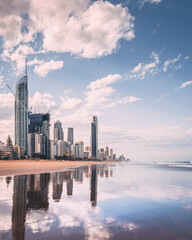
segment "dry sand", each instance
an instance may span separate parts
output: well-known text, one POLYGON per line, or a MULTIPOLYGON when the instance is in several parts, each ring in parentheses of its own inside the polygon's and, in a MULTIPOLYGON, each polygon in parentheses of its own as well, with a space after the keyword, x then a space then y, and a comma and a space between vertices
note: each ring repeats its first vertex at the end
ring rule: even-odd
POLYGON ((104 162, 84 161, 63 161, 43 160, 11 160, 3 161, 5 160, 0 160, 0 176, 15 175, 32 174, 39 173, 54 172, 66 170, 66 169, 75 167, 96 164, 102 164, 111 163, 109 162, 104 162))

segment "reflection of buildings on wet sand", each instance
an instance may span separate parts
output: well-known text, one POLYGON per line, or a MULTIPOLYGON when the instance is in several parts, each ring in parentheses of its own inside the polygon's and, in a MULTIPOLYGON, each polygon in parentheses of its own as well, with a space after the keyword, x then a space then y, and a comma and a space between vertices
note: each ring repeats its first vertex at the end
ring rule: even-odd
POLYGON ((53 198, 55 201, 59 201, 61 198, 62 193, 63 189, 63 181, 64 177, 63 172, 56 172, 54 173, 53 174, 53 198))
POLYGON ((13 240, 24 240, 25 238, 25 227, 26 215, 27 211, 36 209, 47 210, 49 205, 48 200, 48 185, 50 177, 50 174, 36 174, 38 175, 19 176, 15 176, 14 179, 14 188, 13 199, 12 222, 12 232, 13 240))
MULTIPOLYGON (((81 167, 63 172, 58 172, 51 174, 48 173, 24 176, 15 176, 14 179, 13 207, 12 212, 12 232, 13 240, 25 240, 25 228, 26 214, 34 210, 39 210, 47 211, 49 207, 49 200, 48 196, 49 190, 49 183, 51 178, 53 182, 53 192, 52 196, 55 201, 59 201, 62 197, 63 189, 63 185, 66 181, 67 195, 69 196, 73 195, 73 178, 76 182, 83 183, 83 177, 85 176, 90 178, 90 199, 92 207, 96 207, 97 203, 97 188, 98 176, 103 177, 108 177, 113 175, 112 169, 104 166, 98 166, 95 165, 91 166, 81 167)), ((11 177, 6 177, 6 183, 7 185, 11 182, 11 177)))
POLYGON ((73 195, 73 178, 72 173, 74 172, 70 171, 67 171, 67 194, 68 196, 73 195))
POLYGON ((48 210, 49 203, 48 200, 48 185, 50 180, 50 176, 49 172, 44 174, 28 175, 27 182, 27 209, 28 211, 34 209, 48 210))
POLYGON ((75 178, 76 181, 82 183, 83 181, 83 174, 82 167, 77 167, 74 172, 75 174, 74 178, 75 178))
POLYGON ((13 200, 12 219, 12 234, 13 240, 24 240, 25 238, 25 228, 26 214, 27 194, 27 176, 25 175, 23 176, 14 176, 14 187, 13 200))
POLYGON ((92 165, 94 166, 91 166, 91 172, 90 187, 90 199, 92 207, 96 207, 97 201, 97 176, 98 178, 97 173, 97 169, 96 165, 92 165))

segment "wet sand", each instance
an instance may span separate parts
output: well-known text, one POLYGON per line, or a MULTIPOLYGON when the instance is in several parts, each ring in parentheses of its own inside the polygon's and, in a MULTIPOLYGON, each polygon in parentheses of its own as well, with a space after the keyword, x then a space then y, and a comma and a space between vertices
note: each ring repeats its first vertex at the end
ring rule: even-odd
POLYGON ((6 160, 8 161, 1 160, 0 163, 0 176, 15 175, 31 174, 42 173, 53 172, 66 170, 66 169, 80 166, 84 166, 96 164, 101 164, 112 163, 108 161, 101 162, 87 161, 64 161, 44 160, 6 160))

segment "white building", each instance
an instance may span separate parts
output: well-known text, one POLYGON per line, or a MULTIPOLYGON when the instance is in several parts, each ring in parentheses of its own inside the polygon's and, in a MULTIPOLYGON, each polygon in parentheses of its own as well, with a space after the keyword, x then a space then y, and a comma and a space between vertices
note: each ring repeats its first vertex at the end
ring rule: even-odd
POLYGON ((103 161, 105 158, 105 153, 104 148, 100 148, 99 151, 99 159, 103 161))
POLYGON ((74 146, 73 144, 73 156, 77 158, 84 158, 84 145, 83 141, 79 142, 76 142, 74 146))
POLYGON ((2 158, 6 157, 7 153, 7 149, 5 144, 4 143, 0 141, 0 158, 2 158))

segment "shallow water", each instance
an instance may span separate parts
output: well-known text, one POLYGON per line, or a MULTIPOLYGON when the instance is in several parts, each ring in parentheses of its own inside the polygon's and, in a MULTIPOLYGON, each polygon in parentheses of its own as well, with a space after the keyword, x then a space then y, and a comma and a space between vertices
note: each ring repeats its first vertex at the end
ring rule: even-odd
POLYGON ((108 166, 100 165, 89 167, 80 167, 61 172, 31 175, 13 176, 0 177, 0 240, 6 240, 10 239, 17 240, 71 239, 125 239, 148 240, 181 240, 192 239, 192 169, 176 168, 166 166, 144 165, 122 164, 108 166))

